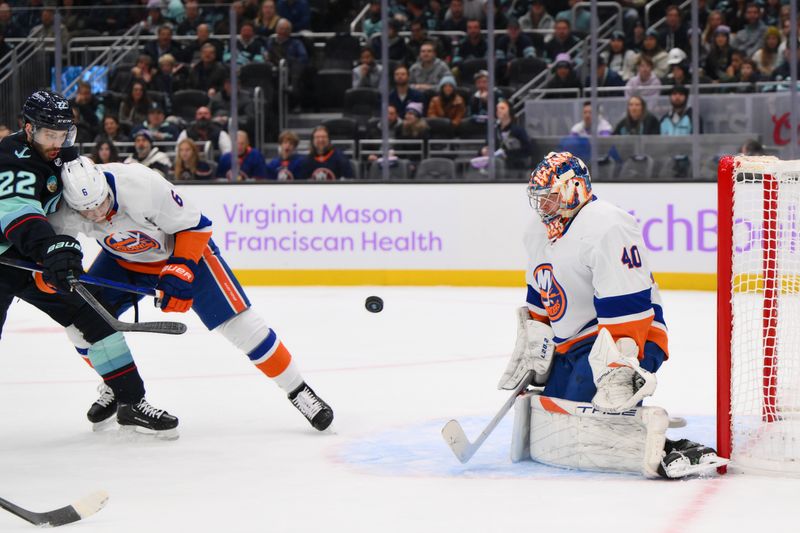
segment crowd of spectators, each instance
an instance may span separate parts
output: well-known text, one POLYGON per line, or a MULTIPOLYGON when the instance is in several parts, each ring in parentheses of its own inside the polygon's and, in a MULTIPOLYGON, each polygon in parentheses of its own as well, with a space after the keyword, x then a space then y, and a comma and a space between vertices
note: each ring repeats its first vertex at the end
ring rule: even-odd
MULTIPOLYGON (((116 0, 101 0, 94 10, 78 12, 70 0, 60 9, 63 39, 85 30, 114 35, 139 22, 154 38, 146 41, 135 64, 114 75, 110 89, 122 96, 116 106, 100 100, 87 83, 79 83, 71 101, 79 128, 78 141, 95 144, 92 156, 99 161, 115 160, 120 143, 134 143, 128 161, 138 161, 176 179, 336 179, 354 176, 353 165, 340 149, 332 147, 329 130, 320 125, 310 134, 308 154, 297 154, 300 138, 289 130, 279 134, 279 155, 268 162, 259 146, 251 146, 253 131, 241 118, 255 114, 251 93, 240 88, 237 98, 240 130, 237 135, 238 175, 232 176, 232 143, 228 133, 232 99, 229 67, 234 50, 213 35, 228 32, 229 7, 223 3, 198 5, 197 0, 172 1, 148 0, 136 9, 121 8, 116 0), (174 95, 187 89, 203 92, 208 102, 193 109, 193 116, 180 113, 174 95), (191 36, 189 40, 175 40, 175 36, 191 36), (197 150, 210 142, 210 150, 197 150)), ((514 67, 528 60, 548 75, 541 87, 543 98, 582 98, 591 78, 575 49, 591 28, 588 9, 573 9, 577 0, 496 2, 494 57, 488 58, 486 3, 480 0, 391 0, 387 32, 389 64, 381 61, 381 2, 371 0, 361 26, 365 36, 358 56, 350 65, 353 88, 379 89, 384 67, 389 69, 390 89, 388 115, 390 138, 428 140, 435 125, 448 122, 455 137, 466 128, 486 124, 490 89, 496 103, 496 154, 511 168, 527 168, 534 142, 517 122, 507 98, 521 85, 514 67), (470 68, 476 59, 484 61, 485 68, 470 68), (494 70, 495 87, 489 88, 490 68, 494 70)), ((686 13, 675 3, 660 7, 664 22, 655 28, 645 28, 641 2, 622 0, 624 31, 613 31, 597 59, 597 82, 607 96, 625 96, 627 110, 623 117, 600 117, 595 131, 600 135, 687 135, 703 126, 693 124, 687 84, 692 80, 690 33, 686 13)), ((700 83, 721 84, 720 90, 745 93, 759 90, 758 81, 782 82, 789 77, 789 4, 781 0, 747 1, 709 0, 700 3, 700 83)), ((238 34, 234 42, 237 68, 254 63, 289 63, 292 111, 312 110, 314 48, 296 32, 314 29, 308 0, 239 0, 234 2, 238 34)), ((4 38, 54 34, 53 8, 26 10, 0 0, 0 57, 11 49, 4 38)), ((585 104, 582 118, 571 128, 571 135, 586 136, 592 132, 592 108, 585 104)), ((376 116, 369 124, 369 132, 379 137, 380 121, 376 116)), ((476 161, 488 155, 485 147, 476 154, 476 161)), ((361 6, 350 3, 350 16, 361 6)))

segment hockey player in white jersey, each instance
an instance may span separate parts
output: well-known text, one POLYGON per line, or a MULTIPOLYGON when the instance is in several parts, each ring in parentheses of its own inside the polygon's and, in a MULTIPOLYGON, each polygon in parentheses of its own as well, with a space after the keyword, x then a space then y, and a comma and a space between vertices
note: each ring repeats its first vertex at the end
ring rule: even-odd
MULTIPOLYGON (((89 270, 91 275, 153 288, 163 292, 159 305, 166 312, 185 312, 192 308, 209 330, 217 331, 245 354, 256 367, 285 391, 291 402, 318 431, 326 429, 333 421, 333 411, 305 382, 291 355, 274 332, 257 312, 251 309, 249 300, 212 240, 212 223, 194 206, 179 195, 170 183, 157 173, 137 163, 96 165, 84 156, 63 165, 64 202, 49 220, 59 231, 76 236, 81 233, 97 240, 102 249, 89 270)), ((115 412, 116 402, 110 389, 102 388, 100 397, 86 414, 93 423, 99 424, 115 412)), ((104 299, 113 306, 112 311, 118 316, 144 296, 103 288, 104 299)))
POLYGON ((589 170, 582 160, 568 152, 549 153, 531 173, 528 189, 530 203, 538 216, 526 231, 525 244, 529 258, 527 273, 527 305, 518 311, 518 339, 512 357, 497 387, 513 391, 532 369, 534 386, 544 386, 541 397, 535 397, 530 434, 532 458, 562 466, 603 470, 631 470, 607 463, 609 456, 632 454, 631 465, 640 462, 639 454, 650 455, 641 471, 647 475, 673 478, 708 471, 723 463, 713 449, 687 440, 672 441, 664 437, 667 425, 666 412, 657 407, 664 422, 656 431, 642 432, 641 424, 629 431, 621 421, 636 418, 642 399, 656 391, 656 372, 668 356, 668 337, 657 286, 652 277, 641 232, 633 216, 593 195, 589 170), (586 422, 591 411, 600 425, 593 432, 576 430, 573 442, 559 436, 586 422), (597 439, 579 444, 584 435, 595 433, 597 439), (554 450, 555 446, 575 446, 575 450, 554 450))

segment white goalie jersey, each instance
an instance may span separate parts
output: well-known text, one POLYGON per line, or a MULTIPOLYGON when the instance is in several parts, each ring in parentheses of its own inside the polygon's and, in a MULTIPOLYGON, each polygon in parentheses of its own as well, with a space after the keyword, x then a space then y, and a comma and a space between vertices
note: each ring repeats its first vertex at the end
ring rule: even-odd
POLYGON ((551 241, 547 237, 545 226, 537 219, 530 224, 524 239, 529 258, 527 274, 527 304, 532 317, 551 324, 558 352, 565 353, 575 343, 596 335, 599 326, 607 327, 614 338, 631 337, 637 342, 641 353, 646 340, 654 341, 667 353, 667 337, 658 289, 652 278, 641 233, 635 219, 628 213, 608 202, 593 197, 580 211, 560 238, 551 241))
POLYGON ((199 210, 179 196, 172 185, 158 173, 140 164, 109 163, 96 166, 105 173, 114 201, 113 206, 105 221, 98 223, 87 220, 62 201, 57 211, 48 218, 56 232, 76 236, 80 233, 95 239, 106 252, 123 261, 137 263, 160 263, 168 259, 173 253, 176 233, 183 231, 210 231, 211 223, 199 210))

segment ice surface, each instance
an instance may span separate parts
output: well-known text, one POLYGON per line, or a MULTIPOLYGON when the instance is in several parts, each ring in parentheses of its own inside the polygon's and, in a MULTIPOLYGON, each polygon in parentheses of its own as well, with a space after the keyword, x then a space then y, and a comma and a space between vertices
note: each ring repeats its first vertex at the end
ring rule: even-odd
MULTIPOLYGON (((506 419, 467 465, 460 465, 438 434, 446 419, 457 418, 473 440, 508 396, 494 388, 515 338, 514 309, 524 297, 523 290, 458 288, 248 288, 251 299, 292 352, 308 382, 337 411, 333 429, 321 434, 312 429, 277 388, 219 336, 206 331, 194 316, 185 316, 190 332, 180 337, 134 334, 127 336, 147 385, 149 402, 180 417, 180 439, 169 443, 112 430, 93 434, 84 413, 96 396, 97 377, 79 358, 56 323, 21 301, 13 305, 0 342, 0 496, 35 511, 54 509, 97 489, 109 490, 109 506, 69 530, 122 533, 163 532, 505 532, 518 531, 699 532, 798 529, 799 480, 746 476, 673 482, 650 481, 631 475, 588 474, 508 461, 510 418, 506 419), (364 299, 372 293, 384 298, 384 312, 375 315, 364 310, 364 299)), ((659 387, 653 400, 674 415, 688 417, 689 426, 672 433, 714 443, 715 354, 714 294, 697 292, 663 293, 672 357, 658 373, 659 387)), ((32 527, 9 513, 0 513, 0 532, 30 531, 32 527)), ((141 313, 144 320, 185 318, 160 314, 144 300, 141 313)))

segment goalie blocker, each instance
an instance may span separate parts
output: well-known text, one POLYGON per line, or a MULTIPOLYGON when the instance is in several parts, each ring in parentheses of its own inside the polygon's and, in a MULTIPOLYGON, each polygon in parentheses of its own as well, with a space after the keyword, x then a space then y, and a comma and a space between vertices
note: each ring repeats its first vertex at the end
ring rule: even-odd
POLYGON ((632 408, 620 413, 608 413, 597 410, 591 403, 572 401, 544 396, 538 391, 529 391, 517 397, 514 406, 514 418, 511 447, 511 462, 531 460, 552 466, 598 472, 639 473, 650 478, 678 478, 715 472, 717 467, 727 464, 728 460, 718 457, 713 449, 687 440, 672 441, 666 438, 666 431, 671 421, 663 408, 652 406, 632 408))

